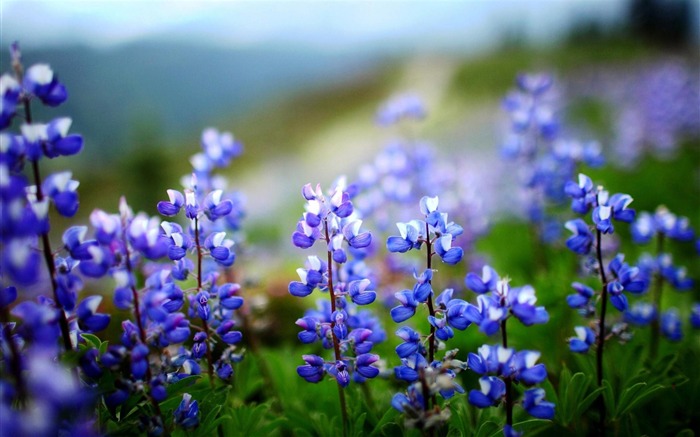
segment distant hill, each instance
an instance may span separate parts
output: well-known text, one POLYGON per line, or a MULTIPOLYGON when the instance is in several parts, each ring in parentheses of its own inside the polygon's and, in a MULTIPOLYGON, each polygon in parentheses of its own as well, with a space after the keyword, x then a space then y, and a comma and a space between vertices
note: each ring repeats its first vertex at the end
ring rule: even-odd
POLYGON ((230 49, 152 41, 147 43, 126 45, 111 49, 99 50, 78 46, 38 51, 24 46, 24 61, 28 65, 38 62, 49 63, 66 85, 70 96, 68 102, 57 110, 42 111, 37 109, 38 118, 44 120, 64 114, 73 117, 73 131, 82 133, 89 144, 82 158, 92 163, 107 162, 121 151, 128 150, 135 134, 147 127, 161 133, 165 139, 197 138, 201 129, 223 119, 229 120, 241 117, 255 109, 267 106, 273 101, 310 89, 353 81, 354 77, 367 75, 379 67, 383 61, 375 54, 318 52, 288 47, 258 47, 254 49, 230 49))

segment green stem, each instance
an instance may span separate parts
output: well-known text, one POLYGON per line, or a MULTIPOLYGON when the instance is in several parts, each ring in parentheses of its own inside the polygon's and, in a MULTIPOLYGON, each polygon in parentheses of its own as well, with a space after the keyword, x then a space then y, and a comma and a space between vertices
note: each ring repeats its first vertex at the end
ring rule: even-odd
MULTIPOLYGON (((331 302, 331 308, 333 314, 336 310, 336 305, 333 284, 333 264, 332 253, 328 248, 327 253, 327 263, 328 285, 329 294, 331 302)), ((343 436, 348 436, 348 419, 346 402, 344 390, 340 384, 338 384, 339 399, 343 425, 343 436)), ((333 330, 335 326, 335 321, 331 320, 331 334, 333 342, 333 346, 336 363, 342 360, 339 341, 333 330)), ((331 240, 328 229, 328 220, 327 217, 324 221, 325 241, 329 245, 331 240)))
MULTIPOLYGON (((195 236, 195 240, 197 255, 197 288, 198 292, 202 291, 202 267, 203 255, 200 240, 198 219, 195 216, 194 220, 195 236)), ((212 345, 207 320, 202 319, 203 329, 206 335, 206 349, 209 379, 211 389, 214 389, 214 378, 213 361, 211 349, 212 345)))
MULTIPOLYGON (((512 427, 513 423, 513 404, 512 383, 512 379, 510 376, 505 379, 506 392, 505 395, 506 421, 507 425, 512 427)), ((507 335, 506 327, 507 319, 501 321, 502 344, 503 348, 508 348, 507 335)))
MULTIPOLYGON (((603 377, 603 357, 605 337, 605 318, 608 298, 607 293, 607 280, 602 259, 601 238, 602 232, 596 228, 596 252, 601 278, 602 285, 601 298, 601 312, 599 321, 598 332, 596 355, 597 383, 598 387, 602 387, 603 377)), ((605 436, 606 407, 604 399, 601 393, 598 401, 599 409, 599 432, 601 436, 605 436)))
MULTIPOLYGON (((650 359, 655 359, 658 353, 660 326, 661 306, 662 292, 664 283, 664 279, 660 271, 660 266, 657 266, 657 270, 655 274, 655 283, 652 292, 652 298, 654 307, 656 311, 656 316, 652 321, 651 325, 650 352, 650 359)), ((664 247, 664 235, 660 232, 657 237, 657 264, 660 257, 663 253, 664 247)))

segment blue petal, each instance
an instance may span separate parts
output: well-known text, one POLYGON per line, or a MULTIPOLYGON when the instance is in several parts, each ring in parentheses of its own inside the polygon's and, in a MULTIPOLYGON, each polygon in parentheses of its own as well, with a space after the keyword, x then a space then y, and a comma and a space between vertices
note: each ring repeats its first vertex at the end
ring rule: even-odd
POLYGON ((442 261, 448 264, 453 265, 457 263, 462 259, 463 255, 463 250, 458 247, 451 247, 442 257, 442 261))
POLYGON ((314 289, 310 286, 302 283, 298 281, 294 281, 289 284, 288 290, 293 296, 300 297, 305 297, 312 293, 314 289))
POLYGON ((304 234, 299 232, 295 232, 292 237, 292 241, 295 246, 304 249, 311 247, 314 244, 315 240, 309 237, 304 234))
POLYGON ((411 249, 413 245, 409 241, 398 236, 390 236, 387 241, 387 249, 391 252, 395 252, 404 253, 411 249))
POLYGON ((475 390, 471 390, 468 395, 468 401, 473 405, 479 408, 484 408, 492 406, 495 402, 481 392, 482 391, 475 390))
POLYGON ((356 294, 351 296, 353 302, 358 305, 364 305, 371 304, 376 298, 376 292, 372 291, 364 291, 366 292, 356 294))
POLYGON ((400 306, 391 309, 390 313, 392 318, 396 323, 400 323, 412 317, 415 313, 416 309, 412 307, 400 306))

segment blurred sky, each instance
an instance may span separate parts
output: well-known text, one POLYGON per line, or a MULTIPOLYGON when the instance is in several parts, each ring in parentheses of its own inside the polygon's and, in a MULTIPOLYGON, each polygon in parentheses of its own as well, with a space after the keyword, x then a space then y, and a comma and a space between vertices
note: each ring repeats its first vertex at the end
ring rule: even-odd
POLYGON ((156 39, 210 43, 227 47, 265 45, 294 44, 335 51, 356 50, 361 47, 472 51, 487 48, 499 43, 505 31, 540 43, 561 35, 575 20, 594 19, 601 23, 613 24, 623 18, 627 5, 625 0, 493 1, 363 1, 331 2, 289 1, 285 2, 189 0, 172 1, 86 0, 57 1, 47 0, 1 0, 1 34, 3 47, 12 40, 20 40, 25 46, 40 47, 77 43, 98 47, 107 47, 144 39, 156 39))

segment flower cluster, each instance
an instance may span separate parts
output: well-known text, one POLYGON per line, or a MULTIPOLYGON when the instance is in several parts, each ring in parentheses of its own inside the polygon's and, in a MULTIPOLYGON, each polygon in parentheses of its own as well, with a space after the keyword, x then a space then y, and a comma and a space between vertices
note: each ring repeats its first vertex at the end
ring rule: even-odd
MULTIPOLYGON (((468 363, 469 369, 482 376, 479 380, 480 389, 469 391, 468 401, 479 409, 497 405, 504 401, 507 419, 504 431, 507 435, 521 435, 513 429, 512 410, 514 403, 512 383, 521 383, 529 387, 543 382, 547 377, 545 365, 536 363, 540 356, 540 352, 527 350, 519 351, 507 347, 507 320, 512 316, 526 326, 549 322, 549 315, 544 307, 535 305, 537 301, 534 288, 529 285, 511 288, 508 277, 501 279, 496 271, 486 264, 480 276, 472 272, 465 276, 465 285, 477 294, 477 306, 466 313, 473 323, 479 326, 479 330, 487 335, 492 335, 500 330, 502 338, 502 345, 484 345, 479 348, 478 354, 469 353, 468 363)), ((540 388, 531 388, 524 392, 522 406, 531 416, 542 419, 552 419, 554 415, 554 404, 544 400, 544 390, 540 388)))
MULTIPOLYGON (((49 107, 58 107, 69 97, 65 87, 48 64, 35 64, 24 70, 18 44, 14 43, 9 50, 13 72, 0 75, 0 92, 2 99, 0 110, 0 242, 0 275, 4 284, 0 289, 0 328, 2 332, 3 370, 1 379, 0 414, 3 418, 3 429, 10 433, 19 435, 60 433, 94 435, 92 416, 97 399, 96 392, 80 383, 76 375, 65 369, 58 359, 62 353, 85 349, 83 335, 104 330, 110 322, 110 315, 99 312, 102 296, 78 297, 84 285, 75 267, 98 262, 89 244, 80 244, 82 228, 67 229, 63 235, 64 246, 55 251, 49 238, 51 208, 64 217, 74 217, 79 207, 78 184, 69 171, 53 173, 41 180, 41 160, 74 155, 82 150, 83 140, 80 135, 69 133, 71 118, 60 117, 46 123, 35 121, 32 115, 31 103, 37 101, 49 107), (32 287, 42 283, 50 285, 39 292, 51 291, 49 295, 32 293, 32 287), (8 131, 16 117, 23 121, 16 133, 8 131), (10 314, 19 322, 11 324, 10 314)), ((86 361, 91 355, 86 353, 81 360, 86 361)))
POLYGON ((441 361, 435 357, 440 342, 446 342, 454 336, 453 329, 464 330, 471 324, 467 312, 471 306, 461 299, 453 299, 453 289, 446 289, 434 301, 432 285, 433 274, 432 258, 436 253, 446 264, 456 264, 462 259, 463 251, 460 247, 452 246, 454 239, 462 233, 462 227, 452 222, 448 222, 447 214, 438 211, 439 198, 426 196, 419 201, 419 208, 425 219, 396 224, 401 235, 387 238, 387 250, 402 253, 415 249, 419 250, 425 245, 427 262, 426 269, 419 275, 413 274, 416 282, 412 290, 406 289, 394 294, 400 305, 391 309, 391 318, 399 324, 415 316, 419 304, 428 307, 430 332, 424 340, 421 335, 410 327, 404 326, 395 333, 404 341, 396 350, 402 364, 394 369, 396 377, 410 383, 408 392, 396 394, 392 402, 395 408, 405 413, 407 424, 426 430, 439 425, 449 417, 449 410, 429 407, 434 403, 437 393, 447 400, 456 392, 463 393, 464 389, 455 381, 456 373, 464 369, 464 364, 455 359, 456 350, 447 353, 441 361), (428 345, 427 349, 423 344, 425 340, 428 345))
POLYGON ((302 194, 306 201, 305 211, 292 236, 293 245, 303 249, 311 248, 319 239, 326 244, 326 260, 313 256, 308 256, 306 267, 297 269, 300 280, 291 282, 288 289, 291 295, 298 297, 307 297, 317 289, 328 293, 328 301, 321 303, 318 311, 309 311, 295 323, 302 329, 298 336, 301 342, 309 344, 320 340, 326 349, 334 349, 334 359, 330 362, 317 355, 303 355, 306 364, 297 368, 298 374, 309 382, 320 382, 326 374, 332 376, 341 388, 347 386, 351 379, 361 383, 367 378, 373 378, 380 373, 375 364, 380 356, 370 353, 374 343, 383 340, 383 332, 369 312, 357 310, 357 306, 369 305, 377 298, 369 279, 356 276, 348 268, 348 252, 362 250, 371 244, 371 233, 361 231, 362 222, 357 216, 348 193, 342 184, 337 184, 327 197, 318 184, 315 189, 308 183, 302 189, 302 194))
POLYGON ((584 163, 592 167, 600 167, 604 162, 600 145, 595 142, 583 143, 562 138, 562 128, 558 113, 557 102, 558 91, 554 85, 554 79, 550 74, 541 73, 537 74, 521 74, 516 78, 517 89, 509 93, 503 101, 503 106, 509 117, 509 131, 502 147, 503 156, 507 159, 518 162, 518 171, 521 185, 527 189, 523 194, 526 217, 536 226, 543 241, 553 241, 558 238, 559 226, 556 220, 548 210, 549 205, 561 203, 564 199, 564 185, 571 178, 579 164, 584 163))

